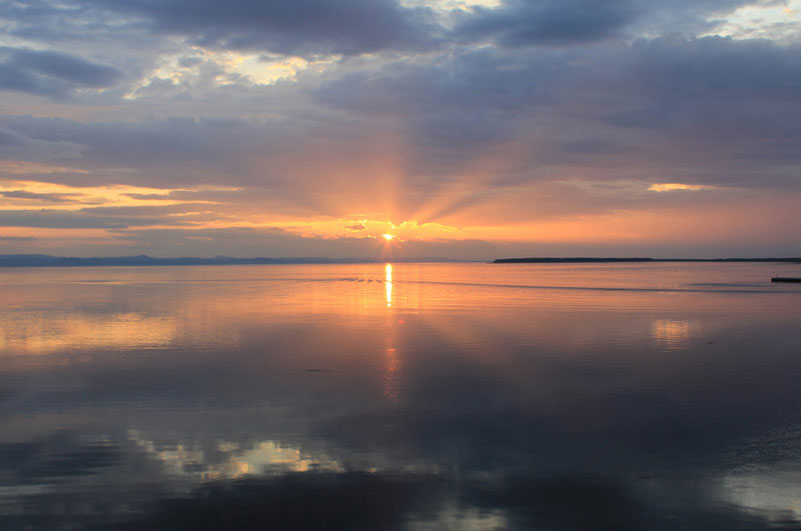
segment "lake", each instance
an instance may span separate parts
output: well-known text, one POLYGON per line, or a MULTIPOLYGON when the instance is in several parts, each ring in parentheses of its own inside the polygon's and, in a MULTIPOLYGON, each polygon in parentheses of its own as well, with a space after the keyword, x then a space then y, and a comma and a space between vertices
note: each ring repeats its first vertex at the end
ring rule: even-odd
POLYGON ((0 529, 193 529, 456 529, 798 529, 801 525, 801 285, 770 284, 771 276, 801 276, 801 265, 755 263, 535 264, 395 264, 1 269, 0 280, 0 529))

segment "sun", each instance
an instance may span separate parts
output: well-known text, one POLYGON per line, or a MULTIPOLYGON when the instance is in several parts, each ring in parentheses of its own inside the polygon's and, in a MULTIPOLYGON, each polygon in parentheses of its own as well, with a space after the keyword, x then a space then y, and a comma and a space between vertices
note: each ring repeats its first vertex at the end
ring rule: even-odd
POLYGON ((390 234, 383 234, 382 237, 388 241, 390 241, 392 240, 396 237, 390 234))

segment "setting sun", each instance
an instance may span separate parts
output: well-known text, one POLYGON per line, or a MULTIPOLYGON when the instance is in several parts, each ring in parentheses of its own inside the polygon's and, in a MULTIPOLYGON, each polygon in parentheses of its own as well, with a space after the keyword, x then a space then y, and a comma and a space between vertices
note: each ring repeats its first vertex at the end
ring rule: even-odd
POLYGON ((388 241, 394 240, 392 239, 396 238, 392 235, 390 234, 383 234, 382 237, 388 241))

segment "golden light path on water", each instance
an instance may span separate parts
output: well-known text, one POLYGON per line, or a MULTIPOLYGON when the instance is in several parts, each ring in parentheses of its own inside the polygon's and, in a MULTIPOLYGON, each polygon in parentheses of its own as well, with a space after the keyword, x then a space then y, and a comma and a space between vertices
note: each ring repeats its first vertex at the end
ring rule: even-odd
MULTIPOLYGON (((383 393, 386 398, 394 402, 398 400, 400 391, 400 384, 399 380, 401 369, 401 363, 396 346, 396 327, 398 323, 395 322, 394 312, 387 313, 389 326, 386 338, 384 372, 382 377, 383 381, 383 393)), ((386 308, 392 308, 393 274, 393 265, 388 262, 385 266, 385 276, 386 308)))
POLYGON ((392 264, 386 264, 385 269, 385 277, 386 295, 386 299, 387 307, 392 307, 392 291, 393 287, 392 278, 392 264))

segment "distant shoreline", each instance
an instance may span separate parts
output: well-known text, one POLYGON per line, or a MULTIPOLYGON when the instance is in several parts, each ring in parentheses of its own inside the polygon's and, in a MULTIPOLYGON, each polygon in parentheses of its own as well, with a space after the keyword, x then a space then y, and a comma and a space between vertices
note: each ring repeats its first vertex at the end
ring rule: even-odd
MULTIPOLYGON (((219 256, 209 258, 189 257, 158 258, 145 255, 110 257, 65 257, 40 254, 18 254, 16 255, 0 255, 0 268, 21 267, 94 267, 117 266, 173 266, 202 265, 273 265, 374 264, 390 262, 395 263, 488 263, 483 260, 458 260, 435 257, 427 257, 400 259, 348 258, 340 259, 324 257, 294 257, 272 258, 262 257, 242 258, 219 256)), ((716 258, 712 259, 670 258, 652 258, 634 257, 630 258, 610 257, 595 258, 591 257, 544 257, 532 258, 501 258, 488 262, 499 264, 527 263, 554 264, 633 263, 690 262, 730 262, 801 263, 801 258, 716 258)))
POLYGON ((671 262, 755 262, 778 263, 801 263, 801 257, 797 258, 715 258, 711 259, 669 258, 592 258, 588 257, 570 258, 505 258, 493 260, 493 263, 648 263, 671 262))
POLYGON ((115 266, 174 266, 197 265, 262 265, 319 264, 364 264, 393 262, 454 263, 462 261, 440 258, 391 259, 357 258, 338 259, 323 257, 295 257, 273 258, 260 257, 250 258, 242 258, 219 256, 209 258, 191 257, 159 258, 146 255, 111 257, 66 257, 37 254, 19 254, 15 255, 0 255, 0 268, 15 267, 82 267, 115 266))

